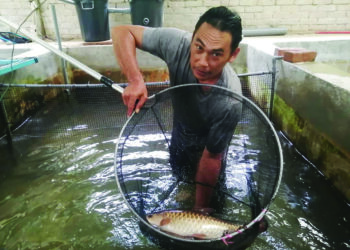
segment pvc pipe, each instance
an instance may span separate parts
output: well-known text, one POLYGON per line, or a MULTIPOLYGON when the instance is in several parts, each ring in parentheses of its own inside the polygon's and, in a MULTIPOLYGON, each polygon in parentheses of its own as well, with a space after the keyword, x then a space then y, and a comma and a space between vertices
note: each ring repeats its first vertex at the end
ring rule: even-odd
POLYGON ((118 13, 129 14, 131 13, 131 9, 129 8, 108 8, 108 13, 118 13))
MULTIPOLYGON (((36 83, 26 84, 0 83, 0 87, 22 88, 91 88, 108 87, 104 84, 93 84, 89 83, 85 84, 81 83, 77 84, 38 84, 40 83, 34 84, 36 83)), ((145 82, 145 85, 150 87, 155 86, 169 86, 171 82, 167 81, 162 81, 164 82, 145 82)), ((122 87, 126 87, 129 83, 115 83, 122 87)))
POLYGON ((75 2, 70 0, 59 0, 66 3, 75 5, 75 2))
MULTIPOLYGON (((60 34, 58 26, 56 11, 55 6, 54 4, 51 4, 51 9, 53 17, 54 22, 55 32, 58 44, 59 50, 62 51, 62 46, 61 41, 60 34)), ((61 60, 61 65, 63 73, 65 84, 69 83, 68 82, 68 76, 66 68, 66 63, 64 59, 62 57, 61 60)))
POLYGON ((245 37, 262 36, 271 36, 280 35, 284 35, 287 33, 287 29, 283 28, 267 28, 263 29, 255 29, 243 30, 243 34, 245 37))
POLYGON ((18 31, 44 47, 74 65, 87 73, 96 79, 110 87, 111 87, 121 93, 123 93, 124 89, 116 84, 110 79, 102 75, 89 67, 63 52, 52 46, 35 35, 30 34, 30 33, 23 29, 19 29, 19 26, 5 19, 1 16, 0 17, 0 21, 4 23, 18 31))

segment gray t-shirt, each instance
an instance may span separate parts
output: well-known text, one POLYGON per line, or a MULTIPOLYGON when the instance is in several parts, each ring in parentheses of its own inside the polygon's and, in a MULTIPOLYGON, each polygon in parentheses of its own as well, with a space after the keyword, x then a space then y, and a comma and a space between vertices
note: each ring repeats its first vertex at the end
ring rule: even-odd
MULTIPOLYGON (((240 116, 241 110, 241 102, 236 100, 229 95, 222 94, 220 90, 214 89, 207 91, 197 87, 188 87, 173 91, 174 123, 173 136, 173 140, 175 136, 179 146, 189 148, 193 146, 201 148, 207 147, 208 151, 214 153, 223 152, 231 138, 240 116)), ((196 83, 197 81, 192 72, 190 65, 190 47, 192 34, 188 32, 173 28, 146 28, 143 36, 142 49, 163 59, 167 64, 169 71, 171 85, 174 86, 183 84, 196 83)), ((216 85, 227 88, 236 93, 241 94, 241 85, 238 77, 228 63, 224 68, 221 76, 216 85)))
MULTIPOLYGON (((190 83, 196 83, 197 81, 192 72, 190 65, 190 47, 192 34, 188 32, 174 28, 146 28, 144 32, 142 45, 142 49, 151 53, 159 57, 165 61, 169 69, 170 81, 173 86, 176 85, 190 83)), ((242 94, 240 80, 230 65, 227 64, 224 68, 221 76, 216 85, 227 88, 238 94, 242 94)))

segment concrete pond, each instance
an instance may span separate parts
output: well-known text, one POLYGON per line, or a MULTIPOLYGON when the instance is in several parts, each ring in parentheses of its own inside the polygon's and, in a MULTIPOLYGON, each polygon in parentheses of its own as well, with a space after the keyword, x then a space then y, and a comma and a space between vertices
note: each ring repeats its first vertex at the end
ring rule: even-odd
MULTIPOLYGON (((349 135, 350 113, 350 52, 348 48, 350 44, 350 35, 314 35, 312 36, 295 36, 253 37, 245 38, 241 44, 241 53, 231 66, 239 73, 247 73, 269 71, 276 67, 276 83, 273 104, 272 120, 276 127, 285 133, 302 154, 315 164, 318 168, 344 196, 349 202, 350 198, 350 144, 349 135), (291 63, 275 58, 276 48, 302 48, 316 51, 317 55, 314 62, 291 63)), ((7 74, 0 76, 0 83, 6 83, 12 78, 12 82, 29 84, 34 83, 64 83, 62 63, 60 58, 38 44, 17 44, 13 54, 14 58, 35 57, 39 59, 39 63, 14 71, 13 74, 7 74)), ((127 82, 120 73, 119 67, 114 57, 111 43, 107 42, 103 45, 83 43, 78 41, 62 43, 65 52, 93 69, 116 81, 127 82)), ((163 61, 145 52, 137 51, 139 64, 146 77, 146 81, 168 81, 167 67, 163 61)), ((69 82, 97 82, 82 71, 67 63, 66 68, 69 82)), ((4 58, 11 56, 13 46, 2 44, 0 48, 0 55, 4 58)))
POLYGON ((247 59, 248 68, 257 68, 265 63, 266 67, 271 67, 268 63, 269 59, 275 52, 276 48, 303 48, 316 51, 317 55, 314 62, 290 63, 282 60, 277 64, 276 93, 274 101, 273 120, 276 126, 282 130, 305 156, 318 167, 318 168, 349 201, 350 197, 350 146, 349 135, 350 113, 350 52, 347 48, 350 44, 350 39, 348 35, 343 36, 339 35, 333 36, 316 35, 308 37, 302 37, 254 39, 249 40, 247 59))

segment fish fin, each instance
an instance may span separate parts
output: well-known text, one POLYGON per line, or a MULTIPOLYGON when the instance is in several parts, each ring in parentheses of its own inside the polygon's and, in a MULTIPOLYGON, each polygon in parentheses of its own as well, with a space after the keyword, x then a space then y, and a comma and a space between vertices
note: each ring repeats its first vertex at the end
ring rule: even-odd
POLYGON ((206 237, 206 235, 204 234, 193 234, 192 237, 199 239, 205 239, 206 237))
POLYGON ((171 222, 171 218, 167 217, 163 219, 162 219, 160 223, 160 226, 163 226, 169 224, 171 222))

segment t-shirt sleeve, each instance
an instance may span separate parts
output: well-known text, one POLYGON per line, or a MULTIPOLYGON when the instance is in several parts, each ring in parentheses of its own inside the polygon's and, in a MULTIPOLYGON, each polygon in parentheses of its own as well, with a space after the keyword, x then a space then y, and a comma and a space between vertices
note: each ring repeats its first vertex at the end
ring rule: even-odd
POLYGON ((177 62, 179 56, 177 51, 181 51, 183 46, 186 42, 186 38, 189 34, 188 32, 174 28, 151 28, 147 27, 144 31, 141 49, 161 58, 167 63, 177 62))

